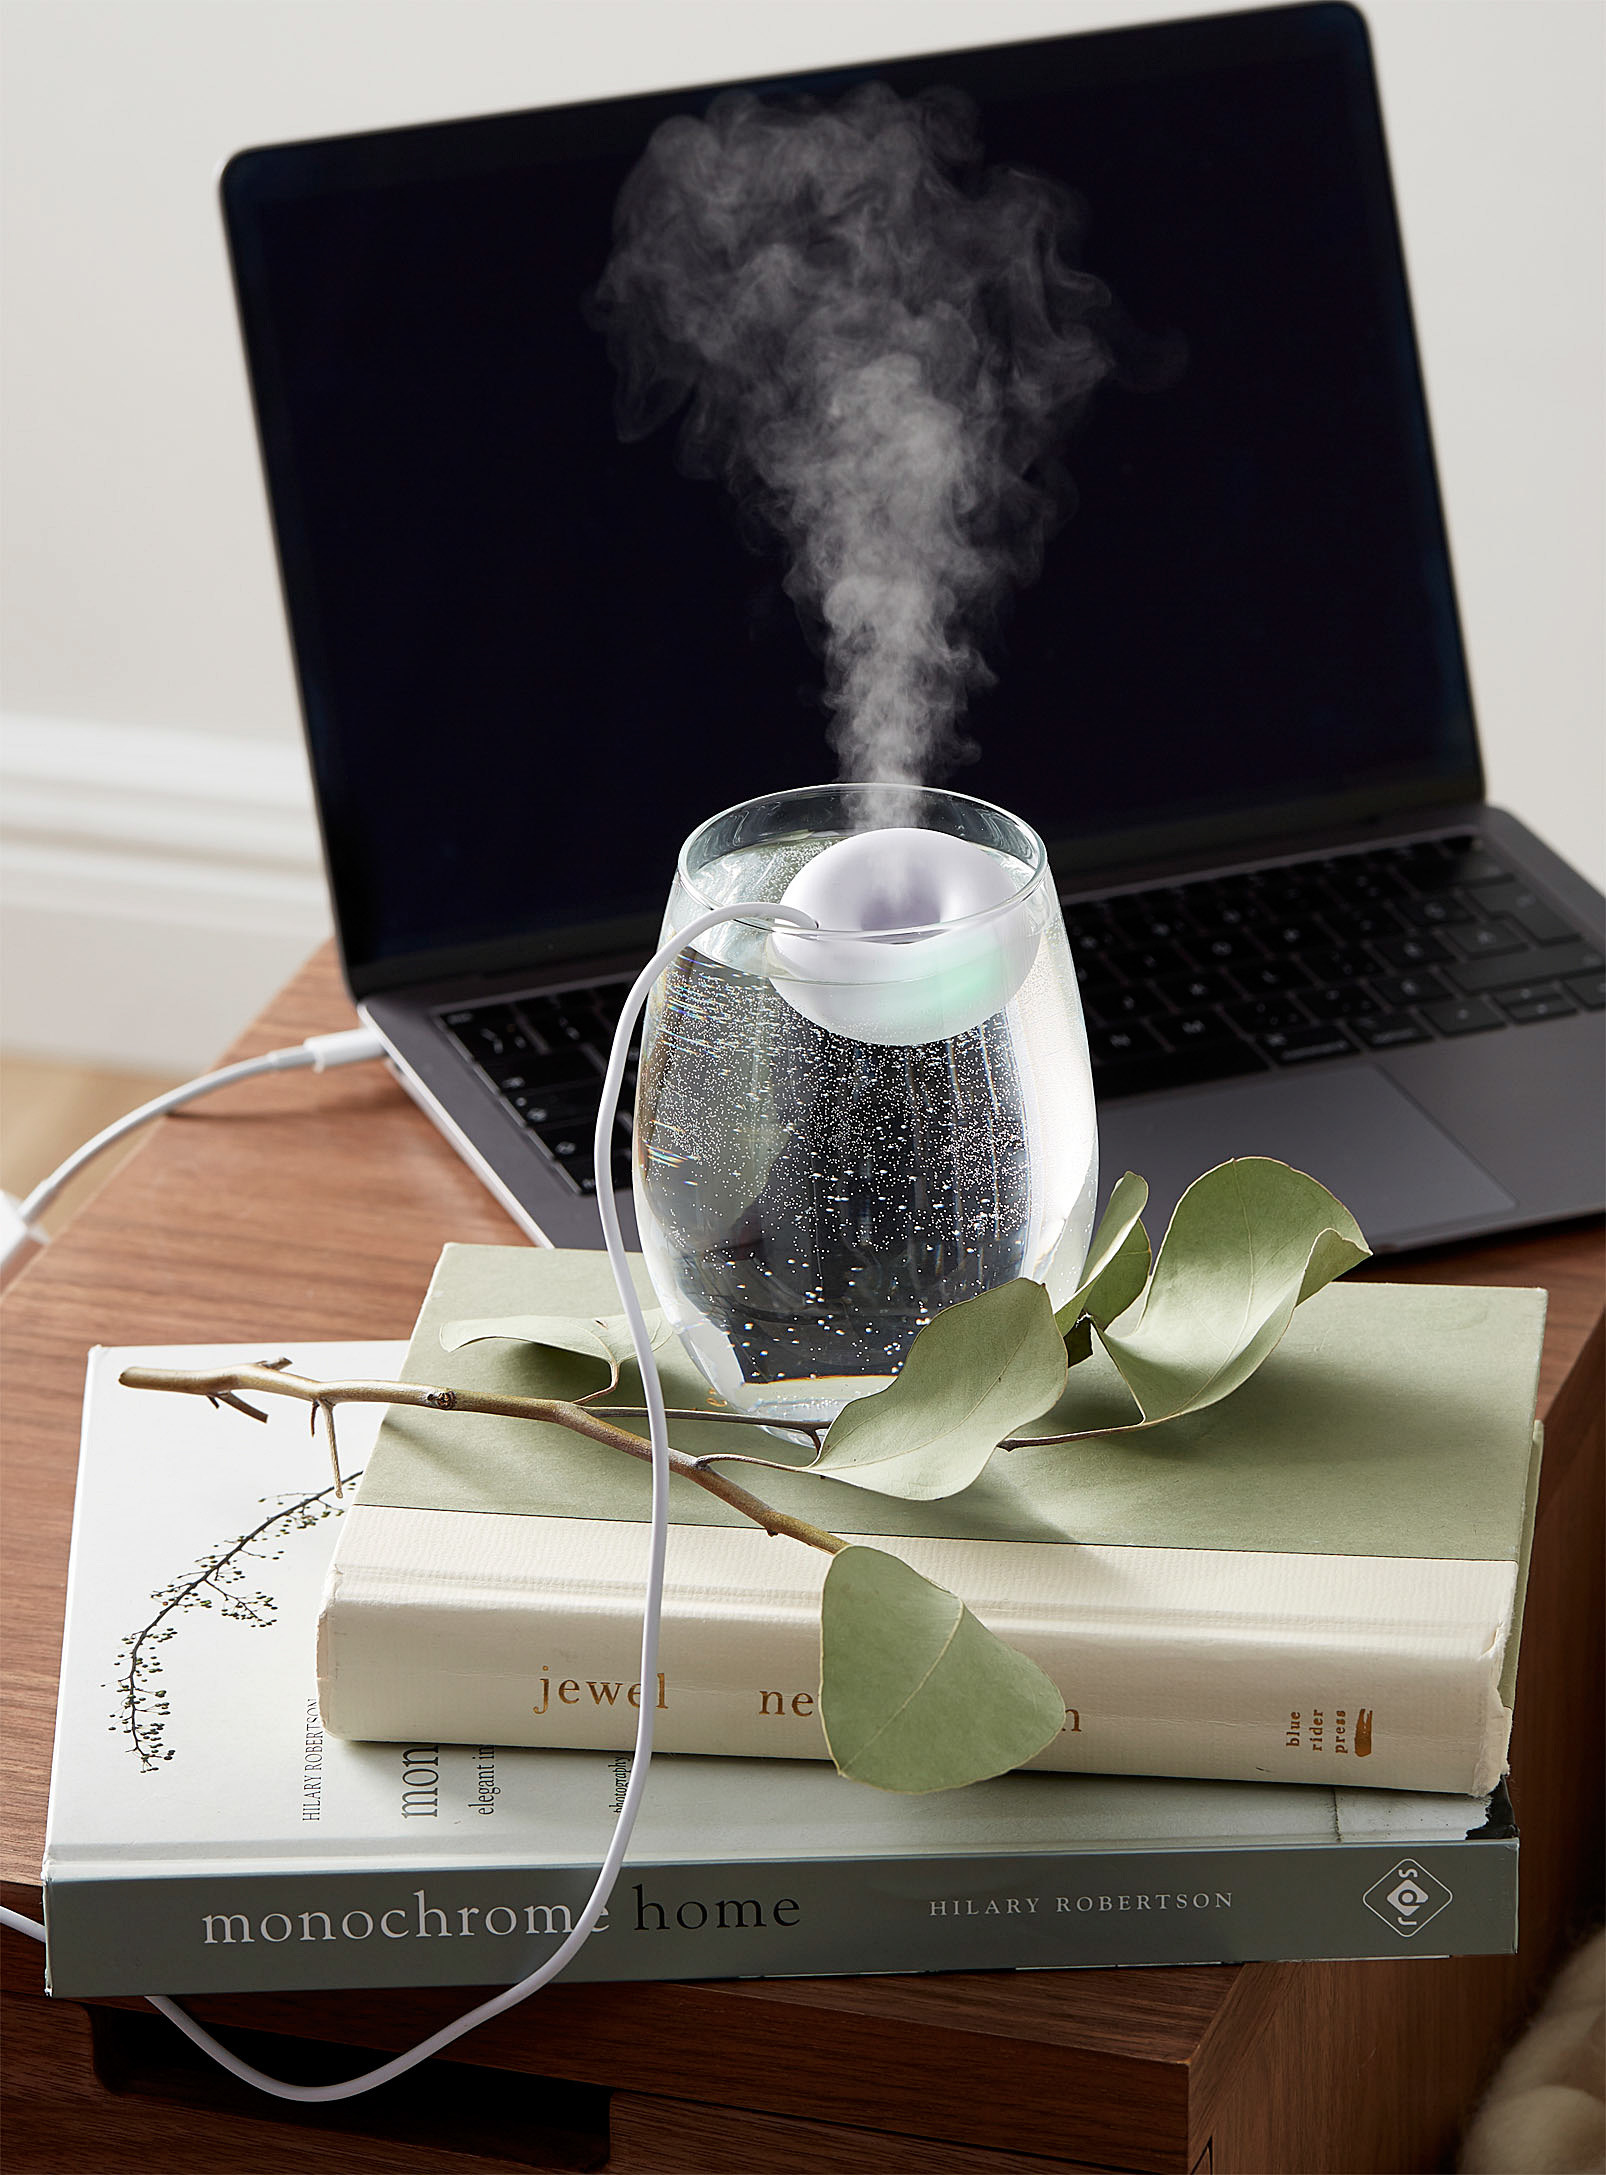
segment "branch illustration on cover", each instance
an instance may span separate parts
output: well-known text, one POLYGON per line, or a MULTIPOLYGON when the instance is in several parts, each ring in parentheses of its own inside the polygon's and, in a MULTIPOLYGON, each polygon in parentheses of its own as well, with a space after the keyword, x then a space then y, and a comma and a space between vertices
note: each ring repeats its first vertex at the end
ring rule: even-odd
POLYGON ((151 1596, 156 1611, 144 1626, 124 1638, 110 1729, 125 1733, 143 1771, 149 1772, 173 1759, 177 1748, 166 1741, 171 1710, 165 1675, 164 1647, 178 1635, 181 1618, 190 1611, 215 1609, 222 1618, 264 1629, 275 1628, 279 1606, 271 1591, 247 1588, 248 1567, 252 1561, 278 1561, 283 1549, 276 1545, 339 1514, 341 1492, 361 1476, 355 1472, 342 1475, 321 1490, 286 1502, 243 1535, 219 1547, 151 1596))

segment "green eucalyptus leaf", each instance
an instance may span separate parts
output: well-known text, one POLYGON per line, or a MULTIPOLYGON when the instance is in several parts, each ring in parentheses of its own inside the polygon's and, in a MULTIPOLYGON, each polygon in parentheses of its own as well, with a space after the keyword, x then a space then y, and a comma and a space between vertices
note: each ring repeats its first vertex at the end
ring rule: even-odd
POLYGON ((1065 1704, 1053 1683, 1036 1665, 993 1634, 956 1598, 881 1549, 850 1545, 833 1557, 822 1594, 820 1712, 831 1756, 842 1774, 884 1790, 916 1794, 952 1788, 1007 1772, 1041 1751, 1065 1725, 1065 1704))
POLYGON ((1295 1306, 1371 1253, 1351 1213, 1317 1181, 1274 1159, 1251 1157, 1230 1161, 1196 1179, 1178 1203, 1156 1261, 1143 1307, 1129 1328, 1103 1327, 1100 1338, 1138 1405, 1146 1425, 1216 1404, 1249 1377, 1283 1338, 1295 1306))
POLYGON ((884 1390, 848 1404, 831 1424, 821 1455, 810 1470, 853 1485, 914 1501, 933 1501, 957 1493, 976 1479, 999 1441, 1055 1403, 1066 1384, 1066 1354, 1046 1290, 1021 1278, 945 1308, 916 1334, 897 1378, 884 1390))
POLYGON ((1091 1340, 1085 1321, 1089 1318, 1102 1330, 1141 1295, 1149 1276, 1151 1247, 1141 1217, 1149 1192, 1147 1181, 1130 1170, 1117 1182, 1089 1249, 1078 1290, 1056 1313, 1056 1322, 1066 1339, 1069 1362, 1073 1365, 1090 1355, 1091 1340))
MULTIPOLYGON (((615 1374, 635 1358, 627 1317, 622 1314, 591 1318, 537 1315, 449 1322, 441 1327, 440 1341, 446 1351, 456 1351, 469 1344, 488 1339, 504 1339, 600 1359, 615 1374)), ((654 1350, 669 1341, 672 1332, 661 1309, 644 1310, 644 1318, 654 1350)))

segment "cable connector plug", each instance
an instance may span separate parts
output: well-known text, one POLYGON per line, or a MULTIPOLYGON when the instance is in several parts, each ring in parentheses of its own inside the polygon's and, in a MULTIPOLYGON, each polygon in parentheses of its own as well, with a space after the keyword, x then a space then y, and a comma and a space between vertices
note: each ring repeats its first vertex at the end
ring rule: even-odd
POLYGON ((386 1054, 386 1045, 377 1031, 367 1026, 308 1037, 300 1047, 310 1052, 313 1070, 320 1073, 341 1066, 379 1059, 386 1054))
POLYGON ((13 1268, 22 1266, 32 1250, 43 1247, 47 1243, 46 1234, 32 1225, 25 1217, 22 1204, 9 1193, 0 1193, 0 1286, 8 1280, 13 1268))

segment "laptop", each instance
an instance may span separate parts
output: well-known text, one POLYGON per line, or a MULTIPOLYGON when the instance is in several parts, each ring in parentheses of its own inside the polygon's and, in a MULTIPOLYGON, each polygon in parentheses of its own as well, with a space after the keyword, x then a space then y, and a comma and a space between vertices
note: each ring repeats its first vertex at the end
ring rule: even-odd
MULTIPOLYGON (((987 163, 1052 176, 1080 201, 1083 263, 1178 367, 1099 386, 1064 448, 1077 504, 985 640, 993 680, 969 704, 975 759, 940 781, 1022 814, 1047 841, 1083 986, 1106 1176, 1142 1171, 1161 1219, 1193 1176, 1230 1155, 1269 1153, 1321 1176, 1387 1251, 1601 1210, 1603 898, 1516 819, 1487 805, 1368 41, 1352 8, 1316 4, 902 59, 751 85, 762 99, 833 103, 870 81, 908 98, 938 86, 971 102, 987 163)), ((665 120, 707 112, 715 86, 243 151, 224 171, 223 204, 346 979, 409 1090, 532 1239, 597 1244, 595 1187, 629 1188, 628 1113, 609 1170, 592 1169, 591 1131, 602 1062, 629 978, 653 946, 681 839, 719 807, 833 774, 820 661, 785 587, 786 563, 715 482, 682 472, 673 427, 623 443, 611 363, 588 302, 607 263, 618 191, 665 120)))

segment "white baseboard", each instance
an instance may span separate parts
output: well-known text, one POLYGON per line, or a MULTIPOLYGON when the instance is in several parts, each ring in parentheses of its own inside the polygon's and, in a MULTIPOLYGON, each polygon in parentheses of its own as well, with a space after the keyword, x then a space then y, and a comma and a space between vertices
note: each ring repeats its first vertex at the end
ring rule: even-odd
POLYGON ((330 916, 304 759, 299 747, 222 734, 8 714, 0 723, 0 1042, 9 1052, 184 1075, 205 1068, 330 929, 330 916))

